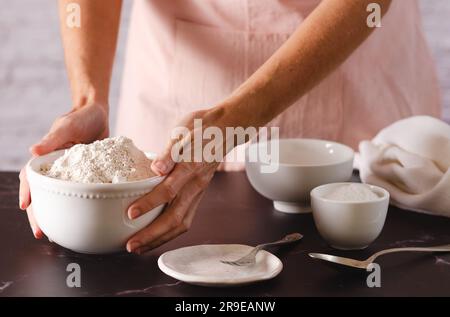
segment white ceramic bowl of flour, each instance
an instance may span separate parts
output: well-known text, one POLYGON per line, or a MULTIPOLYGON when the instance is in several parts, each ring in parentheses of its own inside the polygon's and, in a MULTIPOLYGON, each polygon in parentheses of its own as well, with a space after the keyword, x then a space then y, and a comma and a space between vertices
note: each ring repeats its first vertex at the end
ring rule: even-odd
MULTIPOLYGON (((151 223, 161 212, 164 207, 163 204, 134 220, 130 220, 127 215, 127 208, 132 202, 149 192, 162 181, 163 177, 154 177, 143 180, 119 183, 79 183, 57 179, 46 176, 41 173, 41 167, 51 163, 64 154, 64 150, 31 159, 26 168, 32 199, 32 206, 37 223, 47 237, 57 244, 77 252, 86 253, 111 253, 125 250, 126 242, 131 236, 151 223)), ((147 155, 150 159, 153 155, 147 155)))
POLYGON ((378 237, 381 232, 385 222, 389 203, 389 193, 383 188, 376 186, 358 183, 331 183, 314 188, 311 192, 311 201, 314 220, 317 228, 322 237, 334 248, 346 250, 355 249, 364 249, 378 237))

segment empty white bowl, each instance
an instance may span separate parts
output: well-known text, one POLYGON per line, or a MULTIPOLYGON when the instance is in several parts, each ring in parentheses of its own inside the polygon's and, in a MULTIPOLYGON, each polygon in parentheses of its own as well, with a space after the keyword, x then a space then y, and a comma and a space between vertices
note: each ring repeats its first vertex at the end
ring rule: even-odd
POLYGON ((377 186, 362 184, 357 185, 367 186, 378 198, 364 201, 350 201, 332 200, 325 197, 331 193, 339 186, 351 184, 352 183, 334 183, 320 186, 311 190, 311 202, 315 224, 321 236, 334 248, 343 250, 360 249, 364 249, 378 237, 381 232, 385 222, 389 203, 389 193, 384 189, 377 186))
POLYGON ((343 182, 349 180, 352 175, 354 152, 351 148, 345 145, 330 141, 314 139, 279 139, 279 162, 268 161, 263 155, 257 155, 256 161, 249 153, 269 153, 276 148, 272 146, 274 141, 262 142, 250 144, 246 154, 246 172, 251 185, 262 195, 274 201, 274 208, 280 211, 290 213, 302 213, 311 211, 310 203, 310 191, 320 185, 335 182, 343 182), (276 171, 269 173, 262 171, 264 167, 276 171))
POLYGON ((31 159, 26 168, 31 194, 33 211, 38 225, 46 236, 54 242, 64 247, 80 253, 110 253, 124 250, 127 241, 131 236, 151 223, 160 213, 165 205, 158 206, 135 220, 130 220, 127 215, 127 208, 132 202, 149 192, 162 181, 163 177, 155 177, 139 181, 113 184, 85 184, 72 182, 51 178, 40 173, 40 167, 44 164, 51 163, 63 154, 64 150, 31 159))

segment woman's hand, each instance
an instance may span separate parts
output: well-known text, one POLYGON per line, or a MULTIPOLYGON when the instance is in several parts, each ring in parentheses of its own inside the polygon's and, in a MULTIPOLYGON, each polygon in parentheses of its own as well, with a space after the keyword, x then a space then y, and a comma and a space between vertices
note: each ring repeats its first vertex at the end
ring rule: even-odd
MULTIPOLYGON (((197 128, 193 125, 194 119, 202 119, 202 131, 208 127, 217 127, 223 132, 229 121, 224 108, 214 108, 210 110, 194 112, 187 116, 182 122, 180 126, 187 128, 189 134, 179 140, 171 140, 165 150, 152 162, 152 170, 159 175, 167 175, 163 181, 149 193, 131 204, 128 210, 129 219, 134 219, 162 204, 167 203, 163 213, 159 216, 148 226, 129 239, 126 247, 128 251, 140 254, 151 249, 155 248, 185 232, 190 228, 197 208, 202 197, 220 162, 208 160, 194 161, 177 161, 172 152, 179 153, 178 149, 183 148, 184 154, 188 148, 192 151, 199 144, 194 144, 193 137, 197 128)), ((222 147, 224 143, 218 142, 217 146, 222 147)), ((223 146, 223 157, 227 153, 223 146)))
MULTIPOLYGON (((46 154, 59 149, 67 148, 75 144, 82 143, 89 143, 95 140, 107 137, 109 133, 108 122, 108 108, 107 104, 92 103, 74 109, 70 112, 56 119, 53 124, 48 134, 39 142, 31 147, 30 151, 33 156, 38 156, 46 154)), ((19 174, 20 181, 19 200, 19 208, 27 211, 28 218, 34 235, 37 239, 42 238, 43 234, 36 222, 33 215, 29 185, 26 177, 25 166, 19 174)))

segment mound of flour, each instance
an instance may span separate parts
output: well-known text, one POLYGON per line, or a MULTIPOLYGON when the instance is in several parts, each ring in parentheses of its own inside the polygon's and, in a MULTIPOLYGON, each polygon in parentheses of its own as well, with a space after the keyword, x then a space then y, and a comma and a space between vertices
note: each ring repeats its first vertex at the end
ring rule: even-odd
POLYGON ((64 155, 57 159, 49 166, 45 166, 41 169, 43 174, 47 176, 59 179, 82 183, 116 183, 140 180, 156 176, 151 170, 151 160, 133 144, 132 140, 122 136, 105 139, 88 144, 78 144, 65 151, 64 155))
POLYGON ((372 191, 369 186, 363 184, 355 183, 353 184, 344 184, 336 188, 328 194, 323 197, 331 200, 342 201, 366 201, 375 200, 380 197, 372 191))

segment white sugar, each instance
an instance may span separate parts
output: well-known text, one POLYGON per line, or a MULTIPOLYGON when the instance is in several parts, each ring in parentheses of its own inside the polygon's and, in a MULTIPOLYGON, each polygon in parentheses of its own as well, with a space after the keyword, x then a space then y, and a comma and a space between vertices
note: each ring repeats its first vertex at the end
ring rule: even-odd
POLYGON ((332 200, 341 201, 367 201, 374 200, 379 198, 379 196, 373 192, 369 186, 365 184, 352 183, 350 184, 343 184, 337 187, 331 192, 324 196, 324 198, 332 200))

